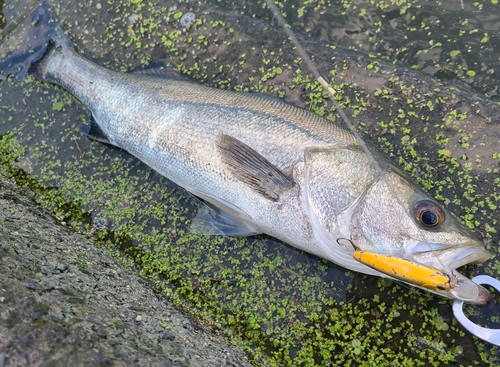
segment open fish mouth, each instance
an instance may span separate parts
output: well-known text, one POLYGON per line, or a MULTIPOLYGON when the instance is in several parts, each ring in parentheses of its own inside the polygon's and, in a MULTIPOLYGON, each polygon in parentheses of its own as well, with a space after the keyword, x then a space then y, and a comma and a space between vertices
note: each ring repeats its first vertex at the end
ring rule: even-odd
MULTIPOLYGON (((404 259, 394 256, 385 255, 361 251, 355 251, 353 255, 354 259, 390 277, 436 294, 468 303, 483 305, 490 301, 491 295, 485 288, 459 273, 454 269, 450 271, 445 271, 431 265, 404 259)), ((472 252, 468 249, 460 251, 452 257, 450 264, 458 264, 463 265, 472 261, 483 261, 491 256, 489 253, 482 249, 483 253, 476 251, 472 252)))
POLYGON ((483 245, 479 242, 474 241, 469 244, 458 247, 451 247, 448 245, 422 242, 418 242, 415 246, 411 248, 411 255, 405 257, 412 261, 439 269, 443 271, 448 271, 453 270, 470 263, 483 262, 489 259, 491 255, 488 251, 484 249, 483 245))
POLYGON ((446 297, 456 299, 467 303, 484 305, 490 301, 491 295, 485 288, 459 273, 456 269, 470 263, 483 262, 490 258, 491 254, 478 242, 471 242, 470 244, 462 247, 452 248, 444 248, 438 249, 439 244, 418 243, 414 249, 427 247, 427 251, 413 253, 413 260, 420 264, 441 270, 450 278, 450 287, 442 290, 430 290, 446 297))

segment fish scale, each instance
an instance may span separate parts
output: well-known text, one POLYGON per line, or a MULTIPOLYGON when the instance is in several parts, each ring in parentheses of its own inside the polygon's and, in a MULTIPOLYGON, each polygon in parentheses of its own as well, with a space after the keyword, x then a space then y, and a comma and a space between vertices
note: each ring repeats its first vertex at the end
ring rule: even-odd
MULTIPOLYGON (((376 255, 377 261, 404 264, 403 272, 412 272, 410 264, 415 264, 414 269, 436 269, 457 279, 453 287, 424 287, 427 291, 472 303, 485 303, 490 297, 486 290, 458 273, 455 269, 470 262, 484 261, 491 256, 466 228, 373 148, 373 156, 378 160, 379 168, 373 167, 371 155, 360 149, 353 135, 338 125, 298 107, 257 93, 245 93, 207 87, 173 75, 167 77, 149 76, 142 73, 119 73, 95 64, 74 51, 69 40, 56 23, 50 23, 47 10, 42 4, 32 25, 41 29, 29 60, 40 59, 30 67, 30 72, 39 79, 60 85, 87 106, 93 116, 87 129, 90 137, 123 148, 166 177, 195 195, 212 204, 215 208, 203 207, 193 221, 193 227, 207 234, 246 235, 264 233, 277 238, 297 248, 325 258, 348 269, 379 276, 391 277, 382 264, 360 262, 353 257, 355 251, 376 255)), ((22 60, 13 52, 0 62, 0 73, 13 74, 18 81, 26 75, 26 65, 15 65, 12 60, 22 60)), ((410 275, 398 277, 415 286, 420 286, 427 281, 410 275)))

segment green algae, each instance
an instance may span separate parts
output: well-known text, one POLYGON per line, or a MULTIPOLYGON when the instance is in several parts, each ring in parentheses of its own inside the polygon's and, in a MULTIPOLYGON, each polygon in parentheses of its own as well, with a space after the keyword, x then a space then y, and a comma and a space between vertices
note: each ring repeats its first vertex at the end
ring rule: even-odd
MULTIPOLYGON (((29 80, 17 90, 23 101, 9 102, 8 93, 16 93, 16 89, 3 88, 2 103, 14 106, 1 112, 20 126, 31 124, 18 132, 4 135, 0 142, 3 172, 16 178, 19 184, 28 184, 38 195, 39 202, 53 208, 57 219, 90 236, 129 266, 137 267, 158 291, 167 295, 178 305, 245 347, 256 365, 330 366, 343 365, 440 365, 457 363, 456 348, 464 348, 463 359, 491 365, 498 363, 498 350, 475 340, 478 352, 465 345, 473 342, 450 317, 450 303, 414 289, 404 289, 386 280, 347 274, 340 268, 263 236, 253 239, 208 237, 188 232, 189 224, 199 204, 194 198, 125 153, 86 140, 78 130, 77 124, 85 119, 85 110, 62 90, 29 80), (13 113, 32 105, 27 116, 13 113), (97 226, 98 219, 106 219, 108 226, 97 226)), ((319 84, 311 80, 282 35, 266 27, 246 33, 235 32, 241 25, 210 8, 202 10, 195 4, 179 4, 174 10, 144 1, 116 2, 101 23, 95 11, 87 13, 85 8, 57 9, 79 48, 109 67, 123 71, 166 57, 179 70, 195 79, 217 87, 278 93, 332 120, 337 118, 319 84), (175 20, 176 14, 188 11, 201 15, 189 30, 181 30, 175 20), (264 44, 251 43, 250 36, 261 37, 264 44), (283 46, 275 48, 276 37, 281 37, 283 46), (128 20, 135 13, 137 22, 130 24, 128 20)), ((358 127, 366 137, 388 153, 396 156, 399 163, 424 188, 457 212, 470 228, 483 232, 487 246, 495 252, 498 196, 495 191, 500 183, 480 170, 483 163, 487 169, 496 169, 470 153, 470 143, 476 140, 473 133, 461 127, 462 122, 479 115, 465 106, 455 108, 444 91, 422 91, 402 78, 392 77, 383 87, 371 92, 351 82, 334 84, 338 102, 360 121, 358 127), (421 135, 425 128, 433 132, 430 140, 421 135), (493 184, 488 186, 477 183, 480 176, 493 184), (473 158, 460 162, 464 154, 473 158)), ((341 78, 349 76, 348 62, 339 59, 325 74, 341 78)), ((469 273, 485 272, 498 277, 499 265, 494 259, 482 268, 468 268, 469 273)), ((371 61, 363 68, 369 73, 385 74, 382 62, 371 61)), ((305 1, 303 10, 328 4, 322 1, 315 4, 305 1)), ((381 8, 390 3, 379 2, 381 8)))

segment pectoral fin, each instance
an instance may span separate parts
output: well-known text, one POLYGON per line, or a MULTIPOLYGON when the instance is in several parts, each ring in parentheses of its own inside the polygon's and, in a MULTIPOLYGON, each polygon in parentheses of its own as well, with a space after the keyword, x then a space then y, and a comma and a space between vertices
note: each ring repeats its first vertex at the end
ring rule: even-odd
POLYGON ((237 139, 225 134, 220 134, 217 142, 217 146, 223 161, 237 178, 255 191, 261 194, 271 200, 277 201, 282 193, 294 187, 295 183, 284 175, 281 171, 256 151, 237 139))

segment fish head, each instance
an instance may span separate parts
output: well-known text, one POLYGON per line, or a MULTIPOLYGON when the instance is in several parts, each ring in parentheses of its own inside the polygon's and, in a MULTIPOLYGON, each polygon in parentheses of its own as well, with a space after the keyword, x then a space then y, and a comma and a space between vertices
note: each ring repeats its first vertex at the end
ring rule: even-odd
POLYGON ((313 149, 306 153, 305 164, 305 183, 310 217, 315 238, 327 258, 349 269, 382 276, 388 276, 351 260, 354 249, 395 257, 442 271, 454 279, 453 284, 460 285, 460 289, 454 286, 444 290, 436 289, 425 289, 434 293, 472 303, 485 303, 489 297, 487 291, 456 272, 457 268, 469 263, 486 261, 491 256, 484 246, 469 230, 432 198, 421 190, 403 173, 383 158, 376 156, 381 167, 374 167, 367 155, 360 149, 323 149, 313 149))
POLYGON ((363 196, 352 212, 351 221, 351 240, 359 249, 398 257, 448 272, 469 263, 486 261, 491 256, 484 246, 469 230, 432 198, 417 188, 413 183, 396 171, 390 171, 385 173, 369 186, 363 196))

